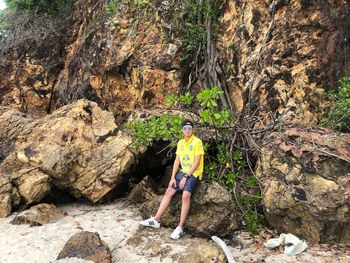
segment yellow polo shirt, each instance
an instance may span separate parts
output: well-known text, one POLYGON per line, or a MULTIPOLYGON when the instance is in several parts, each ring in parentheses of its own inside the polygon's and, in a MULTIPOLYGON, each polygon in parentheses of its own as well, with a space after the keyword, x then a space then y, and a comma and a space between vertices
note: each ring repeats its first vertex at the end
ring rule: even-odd
POLYGON ((198 168, 194 171, 193 176, 197 177, 200 181, 202 178, 204 163, 204 151, 202 141, 197 137, 193 135, 192 135, 189 141, 187 141, 184 139, 179 140, 177 147, 176 154, 179 155, 180 159, 181 169, 182 172, 187 173, 190 169, 194 161, 195 156, 197 155, 201 155, 200 162, 198 168))

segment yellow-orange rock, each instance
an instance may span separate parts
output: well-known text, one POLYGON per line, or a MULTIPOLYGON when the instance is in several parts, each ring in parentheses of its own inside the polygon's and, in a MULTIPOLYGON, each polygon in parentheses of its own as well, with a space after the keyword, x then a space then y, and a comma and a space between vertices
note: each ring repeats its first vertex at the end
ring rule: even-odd
MULTIPOLYGON (((99 201, 110 191, 115 188, 122 187, 127 179, 124 175, 128 172, 138 153, 131 148, 132 138, 118 129, 112 113, 100 109, 96 103, 84 100, 80 100, 75 103, 63 107, 46 117, 28 122, 23 128, 24 132, 14 139, 16 146, 13 150, 0 165, 0 175, 7 178, 10 182, 4 181, 1 194, 8 196, 12 196, 11 187, 16 189, 14 197, 21 196, 23 203, 27 205, 34 202, 38 202, 48 195, 53 187, 66 191, 77 197, 84 197, 93 202, 99 201)), ((8 214, 7 204, 4 200, 3 209, 3 215, 8 214)), ((18 115, 8 114, 9 118, 18 115)))
POLYGON ((249 106, 249 101, 254 101, 254 110, 258 107, 261 117, 270 111, 279 116, 283 115, 291 121, 305 124, 316 123, 321 119, 326 106, 324 92, 337 87, 339 78, 350 74, 350 65, 345 58, 350 42, 346 39, 344 46, 344 32, 349 32, 349 17, 350 7, 347 1, 322 2, 293 0, 289 1, 282 0, 270 1, 261 0, 255 1, 245 0, 241 1, 227 1, 222 11, 221 26, 218 41, 219 54, 226 69, 227 82, 232 100, 238 112, 249 106))
POLYGON ((292 233, 313 242, 330 243, 350 243, 350 206, 349 202, 350 192, 350 134, 332 133, 328 130, 316 129, 289 128, 282 132, 273 134, 271 138, 275 138, 272 143, 263 148, 257 167, 256 174, 264 186, 262 198, 267 219, 270 225, 276 228, 279 232, 292 233))

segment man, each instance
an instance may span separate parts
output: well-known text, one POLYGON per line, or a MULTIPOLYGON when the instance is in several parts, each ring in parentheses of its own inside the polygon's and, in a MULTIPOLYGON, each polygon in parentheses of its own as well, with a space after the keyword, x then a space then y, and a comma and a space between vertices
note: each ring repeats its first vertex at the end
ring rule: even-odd
POLYGON ((176 192, 182 192, 182 205, 179 225, 174 230, 171 235, 171 239, 179 239, 183 233, 184 224, 188 214, 190 206, 190 199, 193 192, 198 183, 198 180, 202 179, 204 160, 204 153, 202 141, 194 135, 193 127, 195 127, 191 121, 186 120, 183 123, 182 131, 184 135, 184 139, 179 140, 177 145, 176 156, 173 166, 172 175, 168 187, 155 216, 141 222, 140 223, 141 225, 150 227, 159 228, 160 226, 159 220, 169 205, 172 198, 176 192), (180 165, 181 163, 181 169, 179 172, 180 165))

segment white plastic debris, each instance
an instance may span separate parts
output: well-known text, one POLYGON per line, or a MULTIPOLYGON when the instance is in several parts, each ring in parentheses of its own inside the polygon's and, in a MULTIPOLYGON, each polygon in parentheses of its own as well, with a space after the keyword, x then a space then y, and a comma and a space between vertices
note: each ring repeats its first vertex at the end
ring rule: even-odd
POLYGON ((305 241, 300 240, 300 239, 292 234, 282 234, 277 238, 269 239, 264 245, 265 247, 270 248, 274 248, 280 246, 278 245, 283 245, 285 246, 284 253, 285 254, 289 256, 293 256, 298 254, 304 251, 308 246, 305 241))
POLYGON ((223 240, 216 236, 212 236, 211 239, 220 246, 223 250, 228 261, 228 263, 236 263, 236 262, 233 257, 230 250, 229 249, 223 240))

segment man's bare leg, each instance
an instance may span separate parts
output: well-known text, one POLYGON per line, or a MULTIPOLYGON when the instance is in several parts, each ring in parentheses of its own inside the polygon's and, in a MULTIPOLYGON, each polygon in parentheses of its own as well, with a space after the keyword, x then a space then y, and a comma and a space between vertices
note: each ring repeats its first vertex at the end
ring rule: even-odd
POLYGON ((154 218, 159 222, 160 219, 163 214, 169 205, 172 198, 176 192, 176 190, 171 187, 168 187, 166 192, 161 202, 157 212, 154 218))
POLYGON ((187 191, 184 191, 182 195, 182 205, 180 218, 179 227, 183 230, 184 225, 190 208, 190 201, 191 193, 187 191))

